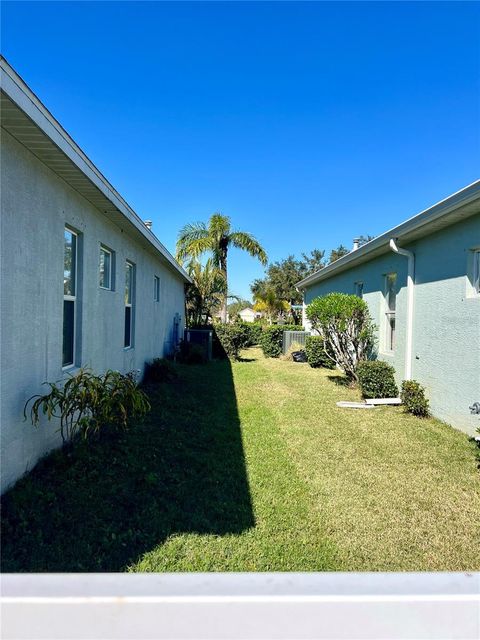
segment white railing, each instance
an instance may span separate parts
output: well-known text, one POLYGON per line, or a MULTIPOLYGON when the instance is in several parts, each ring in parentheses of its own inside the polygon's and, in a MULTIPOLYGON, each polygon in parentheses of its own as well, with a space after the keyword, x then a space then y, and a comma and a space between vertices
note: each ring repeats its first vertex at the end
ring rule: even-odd
POLYGON ((332 573, 210 574, 6 574, 2 576, 2 639, 6 640, 23 638, 50 639, 128 639, 132 638, 157 639, 314 639, 447 639, 478 640, 480 636, 480 574, 440 573, 375 573, 332 573))

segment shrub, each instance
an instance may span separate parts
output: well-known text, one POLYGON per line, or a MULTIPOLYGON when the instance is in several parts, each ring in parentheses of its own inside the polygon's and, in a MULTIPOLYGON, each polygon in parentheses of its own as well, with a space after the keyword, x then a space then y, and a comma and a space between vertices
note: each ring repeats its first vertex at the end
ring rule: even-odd
POLYGON ((261 337, 260 345, 265 356, 268 357, 278 357, 281 355, 283 346, 283 331, 301 331, 303 328, 295 325, 272 325, 264 328, 261 337))
POLYGON ((307 315, 314 329, 318 330, 325 342, 327 353, 331 353, 337 365, 341 367, 348 377, 359 380, 356 372, 359 362, 368 359, 374 345, 374 326, 371 321, 367 305, 364 300, 354 295, 339 293, 332 293, 315 299, 307 306, 307 315))
POLYGON ((164 358, 156 358, 151 361, 145 363, 145 367, 143 381, 144 384, 156 384, 174 381, 178 376, 176 368, 172 362, 164 358))
POLYGON ((421 417, 427 417, 430 415, 429 406, 429 402, 425 395, 425 391, 424 387, 414 380, 406 380, 402 382, 401 397, 402 402, 406 411, 411 413, 416 416, 421 417))
POLYGON ((108 369, 103 375, 96 375, 88 369, 80 369, 76 374, 70 375, 64 383, 46 383, 50 388, 50 393, 43 395, 35 395, 26 402, 24 409, 25 420, 27 416, 27 408, 31 401, 30 418, 34 426, 38 425, 41 412, 50 420, 57 417, 60 421, 60 430, 63 442, 71 440, 78 434, 86 438, 101 431, 103 427, 110 425, 119 430, 126 429, 132 419, 144 416, 151 408, 146 394, 138 388, 135 379, 136 375, 134 371, 125 375, 108 369))
POLYGON ((207 357, 206 348, 204 345, 192 342, 182 341, 180 344, 180 353, 179 357, 180 361, 184 364, 203 364, 207 361, 207 357))
POLYGON ((334 366, 334 361, 327 353, 325 349, 325 344, 323 338, 320 336, 306 336, 305 351, 308 363, 314 368, 321 367, 332 369, 334 366))
POLYGON ((216 324, 214 328, 216 336, 222 347, 225 355, 230 358, 238 359, 240 350, 245 347, 248 341, 248 335, 244 325, 244 323, 236 323, 232 324, 216 324))
POLYGON ((398 388, 395 382, 394 375, 394 368, 389 364, 379 360, 373 361, 364 361, 359 364, 357 370, 358 379, 361 391, 364 398, 393 398, 398 396, 398 388))
POLYGON ((256 322, 247 324, 249 336, 248 343, 244 346, 252 346, 260 344, 263 331, 262 325, 256 322))

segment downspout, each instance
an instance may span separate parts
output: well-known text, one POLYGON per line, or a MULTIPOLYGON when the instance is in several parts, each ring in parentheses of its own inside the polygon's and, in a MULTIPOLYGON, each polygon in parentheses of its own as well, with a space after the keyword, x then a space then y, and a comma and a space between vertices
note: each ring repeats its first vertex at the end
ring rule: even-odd
POLYGON ((405 379, 410 380, 412 376, 413 342, 413 316, 415 276, 415 257, 414 252, 398 247, 396 238, 391 238, 389 244, 392 251, 403 256, 407 257, 408 261, 407 288, 407 320, 406 335, 405 358, 405 379))

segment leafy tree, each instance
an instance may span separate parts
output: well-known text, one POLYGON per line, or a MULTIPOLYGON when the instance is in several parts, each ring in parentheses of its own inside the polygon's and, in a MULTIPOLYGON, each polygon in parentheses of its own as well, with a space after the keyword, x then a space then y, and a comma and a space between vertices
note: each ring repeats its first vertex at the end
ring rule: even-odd
POLYGON ((227 290, 227 286, 225 278, 221 270, 216 267, 211 258, 206 261, 204 267, 198 260, 192 259, 187 266, 187 270, 194 283, 187 287, 186 298, 186 306, 189 325, 193 325, 207 323, 223 302, 227 290))
POLYGON ((254 310, 265 314, 270 325, 281 316, 282 316, 288 312, 290 308, 290 304, 286 301, 277 297, 275 290, 267 287, 264 291, 254 296, 255 301, 254 310))
MULTIPOLYGON (((197 258, 206 253, 211 254, 214 267, 220 269, 228 286, 228 250, 232 246, 245 251, 253 257, 258 258, 263 265, 267 265, 267 256, 265 251, 253 235, 247 232, 232 230, 230 217, 215 212, 210 218, 207 224, 200 222, 186 225, 180 230, 177 241, 177 260, 182 263, 188 258, 197 258)), ((227 291, 223 291, 222 296, 222 321, 226 323, 227 311, 227 291)))
POLYGON ((349 251, 344 245, 340 244, 337 248, 332 250, 330 254, 329 260, 329 264, 331 264, 345 255, 349 253, 349 251))
POLYGON ((256 279, 251 285, 251 289, 254 299, 264 299, 268 294, 271 297, 273 291, 275 298, 288 302, 290 306, 290 313, 295 323, 300 322, 299 314, 291 306, 302 304, 302 295, 296 288, 296 284, 305 277, 318 270, 324 266, 324 251, 315 249, 308 254, 302 254, 302 260, 296 259, 294 255, 290 255, 284 259, 270 264, 267 269, 265 278, 261 279, 256 279))
POLYGON ((357 369, 359 363, 368 358, 372 351, 374 344, 374 326, 370 318, 368 307, 365 301, 355 295, 339 293, 332 293, 316 298, 308 305, 306 312, 313 328, 319 332, 325 342, 325 352, 345 373, 350 378, 358 380, 357 369))
POLYGON ((359 247, 369 242, 375 238, 376 237, 368 234, 366 235, 362 235, 358 238, 359 246, 359 247))
POLYGON ((325 266, 325 250, 314 249, 308 254, 303 253, 302 256, 303 260, 302 265, 302 269, 304 273, 303 277, 310 275, 321 269, 325 266))

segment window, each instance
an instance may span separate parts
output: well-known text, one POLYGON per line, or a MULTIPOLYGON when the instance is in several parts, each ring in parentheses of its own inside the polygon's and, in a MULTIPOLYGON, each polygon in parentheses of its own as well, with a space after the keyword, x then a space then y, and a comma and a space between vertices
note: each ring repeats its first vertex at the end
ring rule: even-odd
POLYGON ((113 288, 113 264, 114 264, 112 251, 101 245, 100 250, 99 277, 99 283, 100 287, 105 289, 112 290, 113 288))
POLYGON ((363 291, 364 283, 360 281, 356 282, 355 283, 355 295, 360 298, 363 298, 363 291))
POLYGON ((386 349, 389 351, 394 351, 395 347, 396 299, 396 289, 397 273, 392 273, 385 276, 385 291, 386 313, 385 311, 386 319, 386 349))
POLYGON ((160 301, 160 279, 158 276, 154 276, 154 299, 155 303, 160 301))
POLYGON ((473 252, 473 282, 472 282, 474 290, 476 294, 480 294, 480 249, 478 249, 473 252))
POLYGON ((77 234, 65 227, 64 234, 64 291, 63 314, 63 342, 62 365, 64 367, 73 366, 75 359, 75 334, 76 330, 75 321, 76 317, 77 255, 77 234))
POLYGON ((133 344, 133 311, 134 289, 134 265, 128 261, 126 262, 125 281, 125 316, 124 339, 124 348, 130 348, 133 344))

